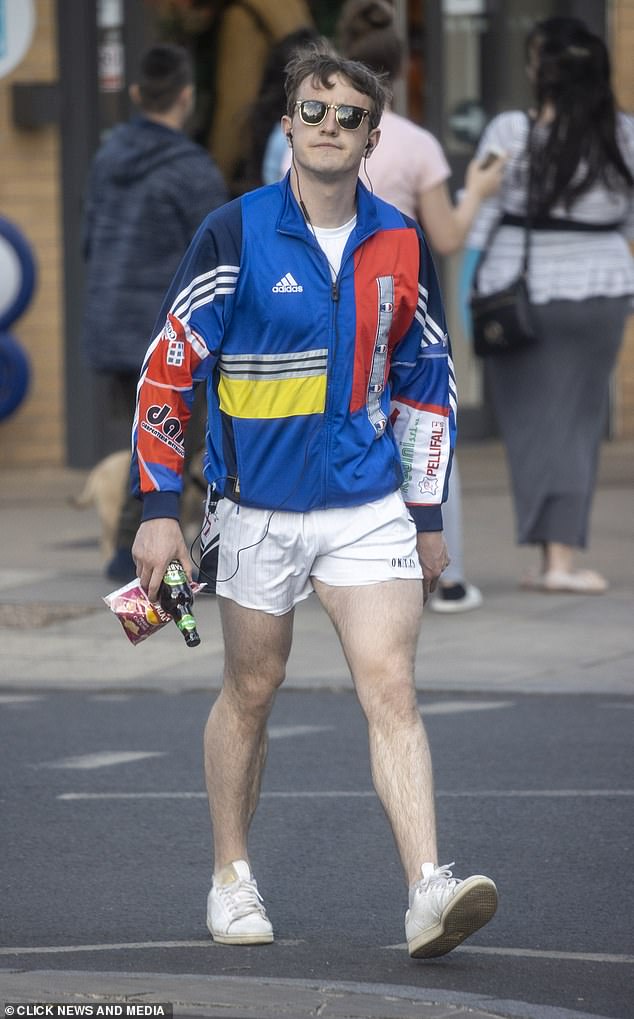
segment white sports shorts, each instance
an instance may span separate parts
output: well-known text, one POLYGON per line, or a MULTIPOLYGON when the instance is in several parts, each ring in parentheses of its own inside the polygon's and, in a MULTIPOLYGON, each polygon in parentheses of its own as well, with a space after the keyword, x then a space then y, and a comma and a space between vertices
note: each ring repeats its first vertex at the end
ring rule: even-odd
POLYGON ((416 546, 416 529, 400 493, 396 492, 371 503, 355 507, 316 510, 303 513, 278 510, 272 511, 241 506, 222 498, 217 506, 215 525, 219 538, 216 595, 232 599, 242 606, 282 616, 313 592, 312 577, 332 586, 361 586, 396 579, 423 580, 416 546))

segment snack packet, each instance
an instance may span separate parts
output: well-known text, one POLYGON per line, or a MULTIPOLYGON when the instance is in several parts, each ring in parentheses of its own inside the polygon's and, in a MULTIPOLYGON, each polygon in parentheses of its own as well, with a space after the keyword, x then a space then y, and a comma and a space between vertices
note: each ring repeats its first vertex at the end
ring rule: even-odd
MULTIPOLYGON (((171 615, 164 611, 160 605, 150 601, 137 578, 120 588, 103 597, 105 603, 118 618, 126 635, 132 644, 136 645, 151 636, 168 623, 173 621, 171 615)), ((205 587, 204 583, 193 582, 190 586, 194 595, 205 587)))

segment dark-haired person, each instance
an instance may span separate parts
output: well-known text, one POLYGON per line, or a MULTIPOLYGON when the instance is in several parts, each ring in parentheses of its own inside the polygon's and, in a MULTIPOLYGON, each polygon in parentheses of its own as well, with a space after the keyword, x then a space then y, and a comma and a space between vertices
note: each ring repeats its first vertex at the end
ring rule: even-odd
MULTIPOLYGON (((448 184, 451 171, 441 145, 432 133, 387 107, 381 119, 382 144, 362 168, 362 179, 379 195, 419 222, 433 251, 445 256, 460 250, 482 201, 499 187, 502 178, 503 158, 482 169, 479 159, 473 159, 467 168, 464 187, 458 203, 453 203, 448 184)), ((377 73, 386 74, 391 88, 403 72, 406 50, 397 27, 394 6, 387 0, 349 0, 343 5, 337 24, 337 37, 340 50, 347 57, 361 61, 377 73)), ((467 580, 464 563, 461 492, 458 461, 454 460, 447 503, 443 515, 450 562, 429 605, 433 611, 452 614, 477 609, 483 602, 479 588, 467 580)))
MULTIPOLYGON (((167 44, 150 47, 141 58, 136 82, 130 86, 130 96, 139 112, 128 122, 115 127, 98 150, 91 168, 85 196, 83 246, 86 268, 82 334, 83 347, 92 368, 110 379, 113 405, 123 421, 131 426, 135 403, 136 385, 152 327, 163 295, 201 219, 228 199, 223 178, 207 152, 183 133, 195 101, 191 58, 183 48, 167 44)), ((106 570, 112 579, 129 580, 136 574, 130 550, 140 520, 138 502, 128 493, 120 519, 116 553, 106 570)))
POLYGON ((501 191, 484 205, 467 244, 482 249, 497 223, 480 272, 479 287, 484 294, 499 290, 519 274, 523 244, 523 228, 528 202, 529 137, 533 171, 529 286, 540 342, 525 351, 488 359, 492 398, 507 452, 513 490, 518 542, 540 548, 540 568, 523 579, 523 585, 539 590, 599 594, 606 590, 607 580, 594 570, 575 568, 575 550, 586 548, 600 442, 605 429, 609 379, 621 344, 630 298, 634 290, 634 265, 627 238, 634 237, 634 121, 616 110, 610 79, 609 57, 604 43, 576 19, 556 18, 538 22, 527 39, 527 64, 534 91, 533 129, 529 133, 529 118, 523 110, 501 114, 492 121, 481 140, 480 153, 499 145, 509 153, 501 191))
POLYGON ((253 187, 276 182, 282 177, 281 166, 287 150, 286 138, 281 128, 280 119, 285 108, 285 68, 294 55, 299 51, 311 45, 322 45, 323 41, 315 28, 303 27, 287 35, 271 46, 262 74, 257 97, 252 106, 249 118, 250 148, 247 164, 247 180, 253 187))
POLYGON ((206 380, 209 414, 206 477, 217 493, 220 543, 216 585, 225 645, 224 685, 213 706, 205 731, 206 775, 214 839, 214 868, 206 921, 214 939, 228 945, 272 942, 273 931, 250 868, 247 838, 258 798, 267 745, 266 725, 291 649, 294 607, 314 591, 337 630, 368 725, 372 778, 394 834, 411 896, 405 931, 412 956, 444 955, 490 919, 496 908, 496 885, 483 875, 459 881, 437 860, 431 756, 417 703, 413 671, 424 600, 447 564, 441 513, 455 430, 455 405, 444 313, 432 260, 419 227, 395 208, 371 195, 358 178, 361 159, 377 144, 385 91, 378 78, 362 65, 313 51, 295 56, 286 77, 287 114, 281 119, 295 158, 285 180, 251 192, 206 217, 170 289, 142 372, 135 429, 136 459, 144 510, 133 553, 143 588, 155 599, 167 562, 175 556, 192 568, 177 519, 182 453, 180 432, 186 430, 193 382, 206 380), (170 435, 150 423, 157 404, 171 407, 170 435), (169 355, 174 343, 184 351, 178 365, 169 355))

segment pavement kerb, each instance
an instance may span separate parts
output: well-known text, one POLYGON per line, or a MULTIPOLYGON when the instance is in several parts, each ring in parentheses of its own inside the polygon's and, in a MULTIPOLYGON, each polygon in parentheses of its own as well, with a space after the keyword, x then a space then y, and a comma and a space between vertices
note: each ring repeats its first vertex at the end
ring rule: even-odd
POLYGON ((468 1016, 472 1019, 606 1019, 600 1016, 549 1006, 439 989, 397 985, 315 980, 292 980, 187 974, 91 972, 48 970, 26 971, 11 969, 0 972, 0 990, 4 1003, 63 1002, 75 1004, 104 1002, 115 1003, 172 1003, 174 1019, 198 1016, 205 1019, 311 1019, 318 1015, 322 1019, 456 1019, 468 1016))

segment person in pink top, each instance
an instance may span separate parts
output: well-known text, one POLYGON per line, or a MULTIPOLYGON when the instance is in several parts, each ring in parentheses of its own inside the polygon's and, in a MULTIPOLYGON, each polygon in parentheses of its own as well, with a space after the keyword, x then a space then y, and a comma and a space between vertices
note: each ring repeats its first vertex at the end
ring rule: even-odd
MULTIPOLYGON (((380 142, 362 164, 361 178, 377 195, 393 204, 420 223, 432 248, 440 255, 452 254, 461 248, 483 200, 496 192, 501 184, 504 162, 502 155, 485 168, 475 159, 467 167, 464 189, 457 204, 453 203, 447 184, 451 171, 440 143, 430 132, 387 108, 380 122, 380 142)), ((337 40, 340 51, 348 58, 360 61, 377 73, 387 74, 390 85, 400 76, 406 51, 395 24, 393 6, 386 0, 349 0, 343 6, 337 26, 337 40)), ((462 612, 477 608, 482 604, 482 594, 476 586, 467 582, 464 573, 460 480, 455 457, 448 498, 444 508, 445 532, 451 563, 444 573, 429 607, 434 611, 448 613, 462 612)))

